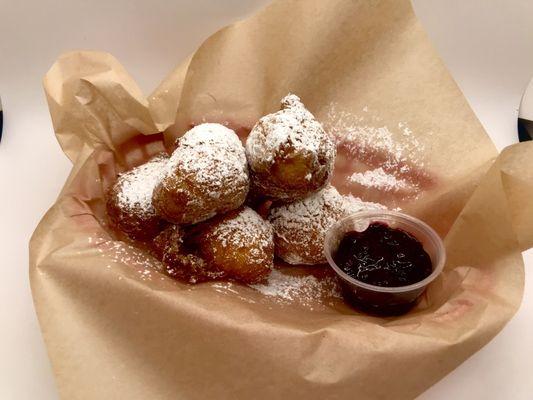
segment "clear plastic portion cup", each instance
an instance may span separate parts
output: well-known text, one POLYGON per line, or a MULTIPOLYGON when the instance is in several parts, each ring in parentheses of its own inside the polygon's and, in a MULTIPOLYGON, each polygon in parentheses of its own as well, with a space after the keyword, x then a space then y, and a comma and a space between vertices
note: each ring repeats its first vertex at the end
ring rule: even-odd
POLYGON ((425 289, 441 272, 444 266, 446 257, 444 245, 440 237, 429 225, 414 217, 395 211, 379 210, 355 213, 339 221, 329 229, 326 235, 324 250, 328 262, 340 279, 343 295, 347 301, 356 308, 371 314, 382 315, 399 315, 405 313, 414 306, 425 289), (345 234, 351 231, 363 232, 370 224, 375 222, 384 223, 392 228, 400 229, 410 234, 420 241, 431 259, 433 270, 429 276, 422 280, 411 285, 396 287, 384 287, 372 285, 355 279, 342 270, 334 261, 335 255, 341 241, 345 234))

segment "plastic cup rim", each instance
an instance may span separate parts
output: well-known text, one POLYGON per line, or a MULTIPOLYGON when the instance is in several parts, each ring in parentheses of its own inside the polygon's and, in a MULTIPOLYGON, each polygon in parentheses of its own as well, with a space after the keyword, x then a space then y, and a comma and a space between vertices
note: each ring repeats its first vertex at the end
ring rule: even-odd
POLYGON ((328 229, 325 238, 324 252, 329 265, 341 278, 352 284, 371 291, 387 293, 400 293, 412 291, 425 287, 431 283, 442 272, 446 259, 446 253, 443 241, 433 228, 424 222, 417 218, 404 213, 388 210, 373 210, 371 211, 363 211, 352 214, 338 221, 328 229), (409 285, 402 286, 388 287, 374 285, 363 282, 352 277, 340 269, 333 259, 328 245, 333 234, 345 221, 361 218, 372 219, 373 216, 378 222, 382 216, 391 217, 417 226, 427 233, 427 235, 436 247, 437 252, 440 256, 436 265, 435 264, 431 274, 422 280, 409 285))

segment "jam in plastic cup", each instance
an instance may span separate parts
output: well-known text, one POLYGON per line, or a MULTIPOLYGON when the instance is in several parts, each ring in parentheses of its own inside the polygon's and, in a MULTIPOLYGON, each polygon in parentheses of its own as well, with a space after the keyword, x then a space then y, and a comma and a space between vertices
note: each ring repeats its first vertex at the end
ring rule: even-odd
POLYGON ((378 210, 374 211, 364 211, 349 216, 341 220, 331 227, 326 235, 324 250, 329 264, 340 278, 343 295, 347 301, 356 308, 368 313, 376 315, 400 315, 408 311, 415 305, 427 286, 441 273, 445 263, 445 249, 442 240, 432 228, 421 220, 405 214, 394 211, 378 210), (406 286, 390 287, 385 287, 373 285, 355 279, 342 270, 334 261, 335 255, 339 245, 346 233, 353 231, 363 232, 370 224, 375 222, 381 222, 392 228, 400 229, 410 234, 422 243, 424 249, 430 257, 433 269, 431 274, 423 280, 406 286))

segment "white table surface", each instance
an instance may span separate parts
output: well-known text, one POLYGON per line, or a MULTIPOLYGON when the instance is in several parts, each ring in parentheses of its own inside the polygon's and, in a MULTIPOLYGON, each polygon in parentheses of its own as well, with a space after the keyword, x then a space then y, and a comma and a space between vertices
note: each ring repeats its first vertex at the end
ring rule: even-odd
MULTIPOLYGON (((70 164, 61 151, 54 137, 41 83, 42 76, 61 52, 78 48, 105 50, 115 55, 131 73, 145 92, 149 93, 166 74, 215 30, 250 13, 268 1, 264 0, 115 0, 68 0, 42 0, 36 1, 0 0, 0 92, 4 105, 4 137, 0 147, 0 246, 1 253, 0 310, 0 400, 57 399, 57 394, 31 300, 28 278, 28 240, 37 223, 56 197, 70 169, 70 164)), ((414 0, 415 9, 451 72, 489 134, 500 149, 516 141, 516 116, 521 94, 533 74, 533 0, 414 0)), ((524 302, 517 315, 493 341, 421 396, 421 399, 501 399, 528 400, 533 398, 533 284, 530 271, 527 272, 524 302)), ((533 250, 525 254, 527 267, 533 268, 533 250)))

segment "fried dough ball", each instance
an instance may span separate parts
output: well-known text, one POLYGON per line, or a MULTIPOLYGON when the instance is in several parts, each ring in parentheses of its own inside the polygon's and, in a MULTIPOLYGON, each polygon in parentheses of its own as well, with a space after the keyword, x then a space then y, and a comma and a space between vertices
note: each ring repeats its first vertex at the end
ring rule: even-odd
POLYGON ((159 182, 165 170, 168 159, 167 155, 158 155, 148 162, 120 175, 115 183, 106 194, 106 204, 108 216, 115 226, 130 237, 139 240, 148 240, 153 238, 165 227, 166 223, 157 213, 152 202, 152 193, 155 187, 159 182))
POLYGON ((199 252, 204 259, 216 269, 224 272, 229 278, 246 283, 256 283, 265 279, 272 270, 274 254, 273 229, 269 222, 261 218, 259 214, 250 208, 246 207, 232 212, 201 225, 195 239, 198 245, 199 252))
POLYGON ((290 201, 298 200, 324 187, 329 181, 332 174, 336 153, 336 148, 334 142, 311 113, 305 107, 296 95, 288 94, 282 101, 281 111, 262 117, 253 128, 246 141, 246 152, 253 184, 253 190, 265 196, 275 199, 290 201))
POLYGON ((167 220, 176 224, 193 224, 209 219, 215 215, 239 208, 245 200, 249 187, 249 180, 247 164, 243 146, 234 131, 222 125, 213 123, 206 123, 194 127, 178 139, 176 149, 170 158, 167 173, 156 187, 153 194, 153 203, 158 213, 167 220))
POLYGON ((152 243, 157 257, 163 262, 166 271, 168 275, 174 278, 191 283, 197 283, 219 279, 224 277, 224 273, 218 270, 213 266, 209 265, 205 260, 196 254, 194 249, 188 247, 184 241, 185 233, 183 229, 176 225, 171 225, 157 236, 152 243))
POLYGON ((258 283, 268 276, 273 266, 274 250, 272 227, 268 221, 264 220, 254 211, 248 207, 244 207, 195 226, 185 227, 172 226, 160 234, 154 241, 155 251, 166 266, 167 273, 173 277, 193 283, 217 279, 226 278, 246 283, 258 283))
POLYGON ((344 217, 356 212, 372 209, 384 209, 382 205, 363 201, 358 198, 342 195, 332 186, 328 186, 317 193, 297 202, 272 207, 269 216, 269 220, 272 224, 274 229, 275 254, 289 264, 302 264, 311 265, 327 263, 324 253, 324 244, 326 232, 336 222, 344 217))

